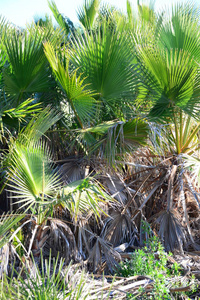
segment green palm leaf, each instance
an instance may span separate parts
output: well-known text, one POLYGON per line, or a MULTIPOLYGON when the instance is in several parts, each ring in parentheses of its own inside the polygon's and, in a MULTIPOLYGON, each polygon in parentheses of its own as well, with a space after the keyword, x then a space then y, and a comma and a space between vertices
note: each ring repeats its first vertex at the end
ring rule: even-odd
POLYGON ((61 14, 58 9, 55 2, 54 1, 50 1, 48 0, 48 3, 49 7, 51 10, 57 22, 64 31, 66 34, 67 35, 69 34, 70 30, 69 26, 65 19, 61 14))
POLYGON ((110 121, 102 123, 90 128, 79 130, 76 136, 76 140, 81 147, 81 148, 85 150, 87 155, 96 152, 99 156, 106 159, 111 164, 113 164, 117 156, 125 154, 142 145, 146 145, 146 141, 148 136, 148 131, 149 129, 147 124, 144 120, 136 119, 138 118, 126 122, 120 121, 110 121))
MULTIPOLYGON (((141 5, 139 0, 137 0, 138 14, 141 21, 149 22, 150 23, 155 24, 156 19, 155 10, 154 12, 154 7, 155 1, 149 1, 149 5, 142 4, 141 5)), ((130 12, 130 9, 129 10, 130 12)))
POLYGON ((19 133, 18 138, 18 142, 24 145, 26 144, 26 145, 31 141, 35 143, 37 143, 41 138, 49 129, 52 126, 62 117, 62 113, 60 113, 56 110, 52 108, 48 105, 44 110, 32 118, 26 127, 19 133))
POLYGON ((123 103, 135 98, 135 88, 138 81, 137 74, 138 70, 132 63, 133 59, 133 55, 129 47, 129 40, 125 33, 121 33, 111 26, 109 22, 104 20, 98 27, 97 32, 93 33, 85 32, 85 36, 73 40, 73 48, 71 51, 71 58, 74 65, 78 70, 79 74, 83 74, 86 83, 90 84, 91 89, 98 93, 101 101, 102 107, 109 106, 111 111, 116 112, 116 104, 123 103))
POLYGON ((58 56, 54 52, 53 48, 50 44, 46 43, 45 46, 45 52, 53 71, 63 90, 67 98, 67 100, 71 108, 81 127, 83 127, 83 124, 89 120, 93 119, 95 115, 96 107, 97 103, 95 99, 93 98, 94 94, 90 89, 89 91, 87 84, 85 84, 85 80, 81 76, 77 76, 77 70, 70 73, 69 66, 69 57, 65 56, 64 64, 62 63, 58 56))
POLYGON ((12 35, 8 34, 4 42, 6 54, 11 68, 6 69, 4 73, 4 77, 5 91, 20 103, 20 102, 23 97, 23 95, 28 96, 33 93, 38 92, 45 92, 49 86, 49 82, 47 64, 43 50, 42 38, 42 34, 37 30, 35 32, 25 33, 20 36, 17 32, 13 32, 12 35))
POLYGON ((200 57, 199 55, 200 49, 200 32, 199 17, 199 13, 198 9, 191 4, 187 3, 185 4, 177 4, 172 6, 172 10, 170 14, 170 18, 167 22, 163 22, 160 29, 160 33, 158 37, 160 46, 166 48, 169 52, 173 49, 184 50, 188 51, 195 60, 199 61, 200 57))
POLYGON ((36 204, 38 204, 43 200, 47 200, 51 197, 55 195, 57 189, 60 183, 58 174, 54 171, 51 156, 48 147, 41 143, 34 144, 30 143, 28 146, 24 146, 16 142, 12 154, 8 171, 9 186, 12 188, 12 193, 16 195, 14 197, 18 199, 18 203, 22 203, 23 206, 30 207, 36 204))
POLYGON ((82 180, 76 181, 71 183, 64 187, 61 196, 62 202, 69 211, 75 222, 76 223, 78 219, 84 217, 86 218, 90 216, 91 212, 94 213, 95 217, 99 217, 100 213, 104 212, 102 204, 105 204, 106 201, 113 201, 111 197, 107 194, 105 192, 96 180, 88 177, 82 180))
POLYGON ((143 76, 141 79, 142 83, 146 85, 152 95, 150 99, 152 104, 152 108, 150 112, 150 116, 155 118, 160 117, 171 117, 175 108, 180 109, 192 116, 197 117, 198 111, 194 110, 198 108, 198 94, 200 90, 200 84, 198 66, 188 52, 176 49, 176 50, 171 49, 169 53, 164 50, 162 52, 158 49, 146 46, 146 48, 141 48, 139 51, 139 57, 143 70, 143 76))
POLYGON ((133 8, 131 5, 130 1, 128 0, 127 1, 126 3, 127 7, 127 14, 129 25, 131 25, 132 28, 134 24, 134 22, 135 16, 133 8))
POLYGON ((17 106, 15 107, 12 106, 12 101, 7 101, 7 99, 6 98, 2 98, 0 104, 0 140, 2 141, 3 136, 5 136, 5 132, 8 132, 8 130, 12 132, 12 128, 16 131, 20 124, 25 123, 27 122, 29 118, 38 113, 41 109, 39 106, 39 103, 37 103, 33 104, 33 100, 32 99, 28 99, 23 102, 17 106))
POLYGON ((77 15, 80 22, 84 27, 84 28, 88 30, 92 28, 93 25, 98 12, 100 1, 101 0, 85 0, 84 5, 78 9, 77 15))
POLYGON ((140 95, 138 98, 141 102, 145 103, 145 107, 152 108, 149 116, 156 118, 164 118, 168 117, 172 118, 173 114, 177 112, 177 110, 181 110, 193 117, 199 118, 198 98, 200 85, 199 74, 199 47, 200 43, 199 28, 199 15, 192 5, 187 4, 185 5, 176 5, 172 7, 172 11, 167 20, 161 22, 154 33, 152 32, 151 40, 147 39, 146 42, 138 34, 134 34, 137 43, 138 55, 138 59, 141 65, 142 73, 141 80, 140 95), (146 86, 146 95, 145 93, 146 86))
POLYGON ((0 220, 0 249, 8 241, 11 235, 9 232, 24 216, 23 214, 19 215, 13 215, 15 214, 10 215, 8 214, 4 214, 6 215, 1 215, 0 220))
POLYGON ((48 198, 54 194, 59 184, 59 177, 53 168, 52 155, 46 144, 41 142, 41 138, 47 130, 59 120, 61 116, 54 110, 47 106, 40 114, 33 118, 26 127, 20 132, 16 141, 12 141, 9 146, 9 152, 5 158, 4 163, 7 170, 7 179, 12 190, 16 198, 20 199, 20 202, 24 202, 25 207, 27 205, 33 206, 42 199, 48 198))

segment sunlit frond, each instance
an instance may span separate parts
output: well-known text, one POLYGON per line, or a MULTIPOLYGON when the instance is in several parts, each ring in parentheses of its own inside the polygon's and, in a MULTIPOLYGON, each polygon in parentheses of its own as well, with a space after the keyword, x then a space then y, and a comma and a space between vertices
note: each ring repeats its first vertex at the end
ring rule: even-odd
POLYGON ((58 9, 55 2, 52 0, 50 1, 48 0, 48 3, 49 7, 51 10, 57 22, 64 31, 66 35, 68 35, 70 31, 69 26, 65 19, 61 14, 58 9))
POLYGON ((58 188, 60 184, 59 180, 59 176, 53 168, 50 152, 48 148, 45 144, 39 143, 35 144, 30 142, 30 144, 25 146, 21 144, 16 142, 13 150, 12 148, 12 154, 10 160, 9 159, 10 164, 8 167, 8 175, 9 185, 14 195, 16 195, 12 197, 18 199, 18 203, 22 203, 26 207, 30 205, 31 206, 38 204, 42 201, 47 200, 51 197, 55 195, 58 188))
POLYGON ((84 36, 73 40, 73 48, 71 51, 71 59, 76 68, 78 68, 77 72, 85 77, 85 82, 90 85, 91 89, 99 94, 98 100, 101 102, 100 110, 104 109, 104 107, 108 107, 111 115, 116 117, 118 105, 135 99, 135 89, 138 82, 138 71, 137 66, 133 64, 134 56, 130 48, 129 40, 127 35, 118 31, 109 24, 109 19, 106 23, 105 19, 94 33, 85 32, 84 36))
POLYGON ((85 178, 85 179, 73 182, 64 187, 61 196, 63 200, 62 201, 65 206, 69 211, 75 223, 76 223, 78 219, 83 217, 85 218, 89 217, 92 212, 96 217, 100 217, 100 213, 104 213, 103 206, 107 201, 112 201, 112 199, 102 188, 97 181, 91 178, 85 178))
POLYGON ((69 66, 69 61, 68 52, 65 58, 65 63, 62 63, 58 56, 54 52, 53 48, 50 44, 46 43, 45 46, 45 52, 54 73, 61 86, 74 113, 78 121, 80 126, 83 127, 85 122, 94 118, 97 104, 97 102, 94 98, 94 93, 89 89, 87 84, 85 83, 85 79, 81 75, 77 75, 77 70, 70 73, 69 66))
POLYGON ((91 29, 94 23, 96 16, 97 16, 100 2, 100 0, 85 0, 84 4, 80 7, 79 8, 77 12, 77 15, 80 22, 84 27, 84 28, 88 30, 91 29))
POLYGON ((5 87, 6 92, 19 103, 21 102, 24 96, 29 96, 35 92, 44 92, 49 88, 48 67, 47 62, 44 54, 42 40, 42 35, 37 29, 34 34, 29 34, 29 36, 25 30, 25 33, 20 35, 16 32, 12 32, 12 38, 9 33, 4 40, 5 50, 6 55, 11 67, 6 69, 3 76, 5 87))

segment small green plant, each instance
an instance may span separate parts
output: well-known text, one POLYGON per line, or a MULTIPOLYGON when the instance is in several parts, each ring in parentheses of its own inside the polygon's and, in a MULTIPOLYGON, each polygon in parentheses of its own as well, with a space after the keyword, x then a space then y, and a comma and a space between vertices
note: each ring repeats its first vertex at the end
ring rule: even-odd
MULTIPOLYGON (((13 241, 12 243, 15 248, 16 252, 18 253, 19 257, 23 257, 24 253, 24 246, 23 248, 24 242, 24 237, 22 231, 22 229, 20 229, 17 233, 13 235, 13 241)), ((11 233, 14 233, 15 232, 14 227, 11 231, 11 233)))
POLYGON ((69 292, 66 286, 64 277, 62 275, 62 270, 64 262, 62 260, 58 264, 58 259, 53 261, 53 265, 51 262, 51 256, 48 261, 45 260, 42 264, 42 268, 41 270, 37 267, 35 263, 27 269, 24 265, 23 269, 24 275, 20 272, 17 277, 8 278, 4 275, 0 289, 0 293, 1 299, 29 299, 54 300, 61 299, 65 299, 69 292))
MULTIPOLYGON (((167 281, 167 276, 168 270, 166 266, 167 262, 167 256, 162 245, 156 236, 150 238, 143 249, 139 249, 134 252, 131 260, 122 262, 118 271, 118 275, 125 277, 137 275, 147 275, 151 277, 154 282, 153 286, 153 290, 150 297, 148 294, 148 299, 158 299, 156 300, 165 299, 169 299, 170 296, 167 281)), ((127 299, 134 299, 133 297, 131 298, 131 294, 129 294, 127 299)), ((145 299, 145 295, 143 295, 142 298, 145 299)), ((143 291, 141 288, 140 292, 143 293, 143 291)), ((175 269, 178 269, 177 265, 175 269)))
MULTIPOLYGON (((169 269, 167 266, 167 257, 173 255, 170 253, 167 255, 162 244, 156 236, 154 236, 149 238, 149 239, 145 246, 141 249, 136 250, 133 254, 131 260, 126 260, 120 264, 117 274, 124 277, 139 275, 145 275, 150 277, 153 281, 153 287, 152 291, 147 294, 144 288, 140 287, 136 296, 130 293, 127 294, 127 299, 153 299, 158 300, 167 299, 171 299, 170 288, 175 287, 180 283, 171 279, 175 277, 178 279, 181 276, 180 267, 176 261, 169 269), (172 282, 174 282, 174 286, 171 286, 172 282)), ((196 287, 195 282, 195 278, 190 277, 187 283, 189 285, 193 284, 190 291, 183 294, 189 296, 195 291, 196 287)), ((178 298, 180 293, 176 292, 176 295, 178 298)), ((146 227, 145 230, 149 230, 146 227)))
POLYGON ((41 251, 41 261, 40 268, 34 261, 32 257, 33 265, 26 261, 25 265, 21 260, 23 266, 22 270, 18 273, 13 270, 13 274, 9 278, 5 273, 0 282, 0 300, 66 300, 80 300, 87 299, 89 294, 90 290, 85 288, 87 278, 86 274, 84 270, 74 269, 74 267, 72 272, 72 265, 65 266, 64 260, 57 258, 57 259, 49 257, 50 259, 44 260, 41 251))
MULTIPOLYGON (((81 270, 73 267, 71 263, 67 266, 65 266, 64 260, 58 256, 57 259, 49 257, 49 259, 44 260, 41 251, 41 262, 39 265, 35 263, 32 256, 33 266, 27 259, 26 263, 21 262, 23 267, 19 273, 13 269, 13 274, 9 277, 4 273, 0 281, 0 300, 81 300, 90 299, 90 293, 92 293, 94 299, 100 299, 104 300, 109 298, 105 298, 103 293, 99 297, 98 290, 94 292, 94 284, 92 283, 93 278, 90 278, 91 282, 88 285, 88 276, 85 270, 81 270)), ((110 289, 112 288, 112 283, 110 289)))

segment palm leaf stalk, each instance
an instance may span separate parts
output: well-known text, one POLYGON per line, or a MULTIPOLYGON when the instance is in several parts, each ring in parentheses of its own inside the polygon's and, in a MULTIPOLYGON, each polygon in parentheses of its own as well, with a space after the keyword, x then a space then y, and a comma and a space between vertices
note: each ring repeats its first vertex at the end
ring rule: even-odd
POLYGON ((72 148, 75 143, 84 150, 85 154, 90 156, 95 153, 101 158, 106 160, 109 164, 114 166, 116 158, 120 157, 142 145, 146 145, 146 141, 148 136, 148 125, 145 121, 138 118, 125 122, 121 121, 109 121, 101 123, 95 126, 80 130, 74 131, 74 141, 71 145, 72 148))

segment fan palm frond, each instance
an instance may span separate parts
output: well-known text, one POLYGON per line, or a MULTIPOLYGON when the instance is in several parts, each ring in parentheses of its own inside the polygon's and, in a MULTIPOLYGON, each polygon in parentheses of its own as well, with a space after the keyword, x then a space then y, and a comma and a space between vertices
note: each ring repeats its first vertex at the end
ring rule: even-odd
POLYGON ((91 251, 88 260, 90 265, 91 263, 93 271, 94 272, 96 272, 101 267, 104 262, 106 262, 107 266, 111 272, 113 272, 113 268, 119 265, 118 264, 118 263, 121 259, 121 257, 119 253, 113 249, 112 245, 108 242, 102 237, 94 235, 95 236, 91 235, 91 239, 96 238, 96 241, 91 251))
POLYGON ((27 122, 32 116, 40 112, 41 108, 39 103, 33 103, 33 99, 28 99, 24 101, 15 107, 13 107, 12 102, 8 101, 4 98, 5 99, 1 99, 0 110, 0 139, 2 142, 2 138, 5 137, 5 132, 9 132, 7 131, 10 130, 12 135, 12 128, 16 131, 18 127, 20 128, 19 124, 20 125, 27 122))
POLYGON ((65 57, 65 63, 63 64, 57 55, 56 56, 53 49, 50 44, 46 43, 45 46, 45 52, 53 71, 63 90, 65 94, 73 112, 78 121, 80 126, 83 128, 84 122, 90 120, 90 121, 94 118, 96 109, 97 102, 94 98, 94 93, 88 89, 88 85, 84 82, 86 81, 81 76, 77 76, 77 70, 70 73, 69 68, 69 60, 68 53, 65 57))
POLYGON ((18 199, 18 203, 23 203, 23 206, 30 207, 37 204, 46 199, 46 200, 55 195, 56 191, 60 184, 59 180, 59 176, 53 168, 52 163, 50 152, 47 146, 43 143, 39 143, 35 144, 31 143, 27 146, 23 146, 23 145, 16 142, 15 147, 12 151, 12 155, 10 159, 10 164, 8 168, 8 173, 9 185, 12 189, 12 193, 16 195, 13 197, 18 199))
POLYGON ((129 26, 129 28, 133 28, 136 17, 134 10, 129 0, 127 0, 126 4, 127 8, 127 14, 129 26))
POLYGON ((103 21, 101 27, 100 25, 95 33, 91 33, 85 32, 84 36, 79 38, 78 37, 73 40, 73 47, 71 50, 71 59, 74 65, 78 70, 77 72, 86 78, 85 82, 90 85, 91 89, 97 93, 98 93, 101 104, 99 108, 100 112, 105 106, 109 110, 111 115, 117 117, 121 112, 118 105, 135 98, 135 89, 138 82, 138 69, 133 63, 134 56, 129 47, 129 40, 125 33, 121 33, 115 29, 110 28, 109 22, 103 21))
POLYGON ((99 217, 101 213, 105 213, 102 205, 109 201, 113 201, 111 197, 106 193, 96 180, 88 177, 82 180, 76 181, 69 184, 63 188, 61 195, 61 201, 69 211, 75 223, 76 223, 80 217, 88 218, 92 212, 96 218, 99 217))
POLYGON ((0 249, 7 241, 8 243, 9 237, 12 235, 9 233, 10 229, 13 229, 14 227, 24 216, 23 214, 19 215, 11 214, 13 215, 8 214, 4 214, 0 216, 0 249))
POLYGON ((25 145, 29 144, 30 141, 34 142, 32 143, 37 143, 45 133, 49 130, 51 126, 55 125, 58 120, 62 117, 62 113, 58 112, 56 109, 52 108, 48 105, 45 109, 31 119, 27 126, 19 133, 18 138, 18 143, 25 145))
POLYGON ((142 4, 141 5, 139 0, 137 2, 137 4, 139 17, 141 21, 149 22, 150 23, 155 24, 156 22, 156 15, 154 10, 154 6, 155 2, 154 0, 153 1, 149 1, 149 5, 145 5, 144 3, 142 4))
POLYGON ((9 61, 10 67, 5 70, 3 77, 5 86, 5 90, 12 98, 16 100, 18 104, 22 101, 24 95, 29 96, 35 92, 44 92, 49 88, 48 68, 47 61, 44 54, 42 40, 42 35, 37 29, 34 33, 28 34, 25 30, 25 33, 20 35, 16 32, 13 33, 11 38, 10 34, 7 35, 4 42, 6 56, 9 61))
POLYGON ((112 121, 104 122, 92 127, 86 129, 80 130, 75 133, 76 140, 79 145, 84 149, 87 154, 90 153, 97 152, 101 158, 106 158, 109 163, 113 164, 117 156, 122 155, 136 148, 140 145, 145 145, 147 140, 148 132, 148 124, 143 120, 136 118, 129 121, 112 121))
POLYGON ((69 26, 65 19, 61 14, 58 9, 55 2, 51 0, 51 1, 48 0, 48 3, 49 7, 51 10, 57 22, 64 31, 66 34, 67 35, 69 34, 70 30, 69 26))
POLYGON ((77 14, 78 18, 80 22, 83 26, 84 28, 88 30, 92 28, 93 25, 98 12, 100 1, 101 0, 85 0, 85 3, 80 7, 79 8, 77 14))
MULTIPOLYGON (((143 100, 146 98, 146 105, 148 100, 151 104, 150 117, 158 118, 162 118, 166 121, 173 120, 173 114, 183 111, 190 116, 199 119, 199 96, 200 83, 199 74, 199 55, 200 35, 195 33, 199 31, 199 14, 197 10, 188 4, 184 5, 179 4, 174 6, 168 20, 160 25, 158 32, 154 33, 153 38, 154 42, 150 41, 146 42, 138 42, 138 58, 140 62, 142 71, 142 76, 141 81, 148 92, 144 95, 142 90, 143 100)), ((137 32, 135 35, 137 41, 137 32)))
POLYGON ((137 234, 137 230, 136 226, 132 221, 130 216, 126 213, 122 213, 119 211, 113 211, 115 212, 111 213, 111 217, 106 221, 106 230, 105 235, 106 233, 106 239, 110 241, 114 247, 118 246, 126 242, 131 243, 132 243, 137 234))
POLYGON ((168 251, 172 251, 177 248, 179 248, 183 253, 183 245, 186 244, 186 236, 182 226, 180 222, 177 217, 176 218, 177 213, 174 209, 170 211, 165 211, 157 218, 156 223, 159 223, 160 225, 159 233, 161 240, 164 244, 165 249, 168 251))
POLYGON ((170 13, 169 14, 169 19, 165 22, 163 22, 160 29, 159 40, 160 47, 165 48, 169 53, 173 49, 184 50, 191 54, 192 57, 199 62, 200 57, 199 56, 200 43, 199 24, 199 9, 189 2, 184 4, 178 3, 173 5, 170 13))
POLYGON ((75 238, 73 233, 69 226, 63 221, 60 220, 55 218, 48 218, 50 232, 48 238, 47 242, 44 248, 45 253, 48 255, 47 251, 51 251, 53 256, 55 257, 59 254, 61 256, 65 259, 65 263, 69 262, 73 259, 74 260, 76 260, 77 256, 77 251, 75 238))
MULTIPOLYGON (((47 106, 40 114, 33 118, 29 123, 19 134, 17 140, 12 140, 9 144, 9 153, 4 156, 4 167, 8 169, 7 176, 7 180, 11 180, 10 187, 14 186, 16 197, 18 192, 21 197, 20 199, 25 199, 30 202, 31 206, 43 193, 44 198, 44 192, 51 188, 51 184, 53 184, 55 188, 59 186, 59 175, 53 170, 52 157, 50 150, 45 143, 39 142, 40 139, 48 129, 58 121, 61 116, 58 112, 47 106)), ((21 104, 22 108, 23 104, 21 104)))
POLYGON ((195 103, 200 86, 200 83, 197 65, 189 53, 181 49, 180 51, 171 49, 169 55, 166 51, 154 50, 147 46, 144 48, 139 50, 140 54, 139 55, 143 66, 144 76, 142 80, 148 86, 152 93, 151 101, 152 105, 152 108, 150 112, 150 117, 158 118, 161 117, 165 118, 169 117, 173 118, 173 113, 175 109, 180 109, 189 115, 197 118, 198 110, 198 102, 195 103))

